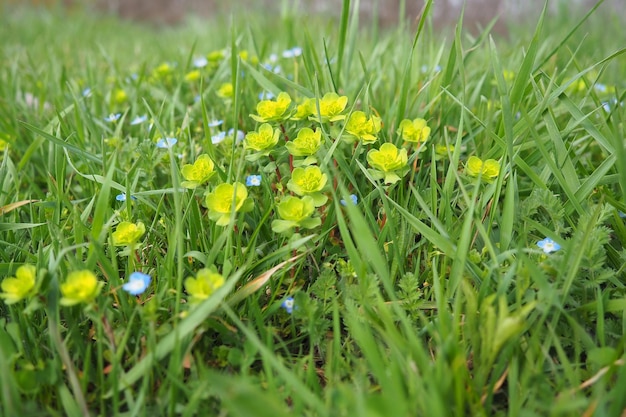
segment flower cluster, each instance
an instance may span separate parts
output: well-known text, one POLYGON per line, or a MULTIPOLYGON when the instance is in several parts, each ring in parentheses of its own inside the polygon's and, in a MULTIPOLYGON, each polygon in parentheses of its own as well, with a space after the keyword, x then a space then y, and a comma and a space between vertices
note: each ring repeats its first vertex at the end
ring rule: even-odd
POLYGON ((252 201, 248 197, 248 192, 246 186, 238 181, 233 184, 225 183, 220 184, 211 192, 206 195, 206 205, 209 211, 208 215, 211 220, 216 221, 217 226, 225 226, 229 224, 231 216, 235 213, 248 211, 252 209, 252 201))
POLYGON ((193 164, 186 164, 181 168, 181 172, 185 180, 181 184, 183 187, 192 189, 200 186, 209 181, 215 173, 214 168, 214 164, 210 157, 206 154, 201 154, 193 164))
POLYGON ((118 224, 115 232, 113 232, 112 237, 114 246, 133 246, 137 244, 138 240, 142 237, 145 232, 145 227, 142 222, 134 223, 125 221, 118 224))
POLYGON ((14 277, 5 278, 0 284, 2 291, 0 294, 0 298, 2 298, 7 305, 14 304, 34 294, 37 271, 34 265, 22 265, 17 270, 14 277))
POLYGON ((98 295, 103 287, 104 283, 99 281, 94 273, 89 270, 81 270, 69 273, 65 282, 60 285, 60 290, 62 297, 60 300, 60 304, 64 306, 71 306, 83 303, 91 303, 98 295))
POLYGON ((496 160, 492 159, 488 159, 484 161, 479 158, 475 156, 470 156, 467 161, 466 166, 466 170, 469 175, 473 177, 481 177, 484 181, 488 182, 492 182, 496 178, 497 178, 500 172, 500 164, 496 160))
POLYGON ((408 158, 406 149, 399 149, 394 145, 390 143, 384 143, 378 150, 374 149, 370 150, 367 155, 367 160, 370 166, 374 169, 370 171, 375 178, 378 179, 382 178, 386 184, 393 184, 400 180, 402 175, 404 175, 408 170, 407 164, 408 158))
POLYGON ((190 296, 190 303, 198 303, 208 298, 225 283, 224 277, 213 269, 204 268, 198 271, 195 278, 189 277, 185 279, 184 284, 185 289, 190 296))
POLYGON ((414 144, 418 147, 427 141, 430 135, 431 129, 427 125, 426 120, 419 118, 412 120, 405 119, 401 121, 398 130, 398 135, 405 141, 414 144))

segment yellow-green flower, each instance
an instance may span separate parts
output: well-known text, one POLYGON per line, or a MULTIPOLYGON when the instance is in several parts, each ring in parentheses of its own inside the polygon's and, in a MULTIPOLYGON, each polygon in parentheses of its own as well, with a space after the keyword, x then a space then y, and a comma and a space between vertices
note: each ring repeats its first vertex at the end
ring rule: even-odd
POLYGON ((206 204, 209 211, 208 215, 211 220, 216 221, 217 226, 224 226, 229 224, 230 218, 232 212, 247 211, 251 208, 252 201, 248 199, 248 193, 244 184, 237 182, 233 184, 224 183, 219 185, 210 193, 206 197, 206 204))
POLYGON ((118 104, 122 104, 128 100, 128 96, 126 92, 122 89, 115 89, 112 96, 114 102, 118 104))
POLYGON ((214 164, 210 157, 206 154, 201 154, 193 164, 186 164, 181 168, 181 172, 185 180, 181 184, 183 187, 193 189, 207 182, 215 173, 214 168, 214 164))
POLYGON ((312 156, 318 151, 321 145, 321 130, 316 130, 314 131, 309 128, 303 128, 299 130, 296 138, 286 143, 285 145, 289 153, 294 156, 312 156))
POLYGON ((186 82, 194 82, 199 80, 201 76, 201 72, 198 70, 192 70, 186 74, 184 78, 186 82))
POLYGON ((373 149, 368 152, 367 157, 368 164, 376 171, 372 172, 376 179, 384 178, 384 182, 388 184, 392 184, 400 180, 401 176, 406 173, 408 158, 406 149, 399 149, 394 145, 390 143, 386 143, 381 146, 379 150, 373 149))
POLYGON ((256 108, 258 115, 250 115, 255 121, 263 123, 271 121, 280 121, 289 117, 291 115, 287 111, 292 101, 288 93, 282 92, 277 95, 276 100, 262 100, 257 104, 256 108))
POLYGON ((112 233, 113 244, 116 246, 130 246, 136 244, 139 239, 145 232, 145 227, 142 222, 134 223, 125 221, 118 224, 116 231, 112 233))
POLYGON ((325 94, 319 101, 319 103, 314 101, 312 107, 312 115, 311 119, 320 122, 333 122, 345 119, 347 116, 340 114, 345 110, 348 100, 347 96, 340 96, 333 92, 325 94), (319 105, 319 115, 318 112, 318 103, 319 105))
POLYGON ((305 168, 299 167, 293 170, 291 178, 287 184, 287 188, 291 191, 300 196, 308 195, 312 197, 316 207, 318 207, 326 203, 328 197, 321 193, 321 191, 327 183, 327 175, 323 173, 319 167, 315 166, 310 166, 305 168))
POLYGON ((0 294, 0 298, 4 299, 4 302, 8 305, 16 303, 32 295, 36 282, 36 268, 32 265, 22 265, 17 270, 14 277, 5 278, 0 285, 3 292, 0 294))
POLYGON ((185 279, 184 285, 187 292, 190 296, 190 303, 198 303, 208 298, 219 288, 224 285, 225 281, 224 277, 217 272, 206 268, 202 268, 196 274, 196 278, 189 277, 185 279))
POLYGON ((4 152, 7 148, 8 150, 9 143, 5 140, 1 138, 0 139, 0 152, 4 152))
POLYGON ((402 120, 397 131, 397 132, 405 142, 415 143, 419 146, 420 144, 424 143, 428 140, 431 130, 424 119, 418 118, 411 121, 408 119, 402 120))
POLYGON ((291 116, 291 120, 306 120, 312 115, 316 113, 316 101, 313 97, 308 99, 305 99, 302 103, 298 104, 296 110, 295 115, 291 116))
POLYGON ((295 227, 300 227, 310 229, 319 226, 322 220, 318 217, 311 217, 315 210, 315 206, 313 198, 306 196, 300 198, 292 196, 287 196, 277 205, 277 211, 280 219, 272 221, 272 230, 277 233, 283 233, 288 231, 295 227))
POLYGON ((345 127, 345 131, 350 135, 367 144, 373 143, 377 140, 376 136, 381 129, 382 125, 380 117, 373 115, 368 118, 364 112, 360 111, 354 111, 350 116, 345 127))
POLYGON ((269 154, 269 150, 275 146, 278 142, 281 130, 272 128, 271 124, 265 123, 259 127, 258 131, 250 131, 245 137, 245 142, 246 148, 248 148, 258 152, 262 152, 265 154, 269 154))
POLYGON ((258 64, 259 61, 257 56, 255 55, 250 55, 250 53, 246 50, 242 50, 240 51, 239 52, 239 57, 240 57, 242 61, 246 61, 249 62, 254 65, 258 64))
POLYGON ((165 78, 169 76, 173 73, 173 70, 171 66, 167 63, 162 63, 154 69, 152 73, 153 78, 161 79, 165 78))
POLYGON ((435 153, 440 156, 447 156, 449 152, 450 153, 453 153, 455 148, 453 145, 449 145, 439 144, 435 146, 435 153))
POLYGON ((466 170, 469 175, 475 177, 481 176, 484 180, 488 182, 492 182, 499 174, 500 170, 500 165, 497 160, 492 159, 488 159, 483 161, 479 158, 475 156, 470 156, 466 163, 466 170))
POLYGON ((94 300, 99 293, 104 283, 97 280, 97 278, 93 272, 89 270, 83 270, 79 271, 75 271, 70 273, 64 283, 60 285, 60 290, 62 297, 60 300, 60 304, 64 306, 72 306, 81 303, 88 303, 94 300))
POLYGON ((227 99, 232 98, 234 93, 234 89, 232 83, 224 83, 218 88, 217 93, 217 95, 223 99, 227 99))
POLYGON ((222 48, 222 50, 216 50, 211 52, 206 55, 207 59, 212 62, 217 63, 222 60, 225 56, 225 52, 222 48))

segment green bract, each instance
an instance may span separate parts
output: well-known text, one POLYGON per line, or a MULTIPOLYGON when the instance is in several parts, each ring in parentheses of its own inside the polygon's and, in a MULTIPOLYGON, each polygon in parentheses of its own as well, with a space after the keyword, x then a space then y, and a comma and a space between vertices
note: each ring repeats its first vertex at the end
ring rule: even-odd
POLYGON ((181 172, 185 180, 180 184, 184 187, 193 189, 205 183, 215 174, 213 162, 207 154, 201 154, 193 164, 186 164, 181 168, 181 172))
POLYGON ((271 121, 279 121, 287 119, 291 115, 287 111, 292 101, 288 93, 280 92, 275 100, 262 100, 257 104, 256 108, 258 115, 250 115, 255 121, 263 123, 271 121))
POLYGON ((376 136, 381 129, 382 126, 380 117, 373 115, 368 118, 364 112, 360 111, 354 111, 350 116, 345 127, 345 132, 366 144, 374 143, 377 139, 376 136))
POLYGON ((392 184, 400 180, 400 177, 406 173, 408 159, 406 149, 399 149, 394 145, 390 143, 385 143, 377 150, 373 149, 368 152, 367 156, 367 160, 370 166, 376 170, 371 173, 378 179, 384 178, 384 182, 388 184, 392 184))
POLYGON ((255 151, 265 154, 269 154, 269 150, 275 146, 279 139, 280 133, 279 129, 274 129, 269 123, 264 123, 259 127, 258 131, 249 132, 245 137, 245 143, 246 147, 255 151))
POLYGON ((312 156, 318 151, 321 145, 321 131, 319 130, 314 131, 309 128, 303 128, 299 130, 296 138, 289 142, 285 145, 289 153, 294 156, 312 156))
POLYGON ((291 191, 300 196, 309 195, 313 198, 315 205, 318 207, 326 203, 327 197, 321 193, 322 190, 327 182, 327 175, 323 173, 319 167, 315 166, 311 166, 306 168, 298 167, 293 170, 291 178, 287 184, 287 188, 291 191))
POLYGON ((232 212, 247 211, 251 208, 252 201, 247 199, 248 193, 244 184, 237 182, 233 184, 224 183, 219 185, 210 193, 206 197, 206 204, 209 211, 208 215, 211 220, 216 221, 217 226, 224 226, 229 224, 230 218, 232 212))
POLYGON ((301 198, 289 196, 281 201, 277 207, 278 214, 282 220, 276 220, 272 221, 272 230, 277 233, 281 233, 288 232, 291 228, 299 227, 309 229, 319 226, 322 220, 318 217, 311 217, 315 210, 315 206, 313 198, 306 196, 301 198))
POLYGON ((4 302, 8 305, 16 303, 32 295, 36 282, 36 268, 32 265, 22 265, 17 270, 14 277, 5 278, 0 285, 3 292, 0 294, 0 298, 4 299, 4 302))

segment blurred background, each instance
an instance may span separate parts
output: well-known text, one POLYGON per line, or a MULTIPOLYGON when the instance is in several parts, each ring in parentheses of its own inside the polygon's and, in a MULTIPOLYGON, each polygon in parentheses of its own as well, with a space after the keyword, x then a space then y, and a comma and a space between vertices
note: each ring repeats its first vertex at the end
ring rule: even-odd
MULTIPOLYGON (((157 0, 3 0, 11 4, 32 4, 48 7, 83 8, 94 11, 117 15, 123 18, 158 24, 181 24, 188 16, 201 17, 209 17, 213 15, 226 15, 235 10, 238 14, 259 11, 280 13, 314 14, 336 18, 341 14, 342 0, 157 0)), ((544 5, 544 0, 435 0, 432 15, 436 27, 455 26, 465 2, 464 26, 473 31, 487 26, 494 18, 499 17, 494 29, 497 33, 505 33, 508 24, 512 22, 516 24, 535 21, 544 5)), ((400 13, 415 22, 424 4, 425 0, 361 0, 358 5, 361 19, 368 22, 377 21, 382 27, 396 25, 400 13), (400 12, 404 7, 404 13, 400 12)), ((552 15, 581 15, 597 4, 599 0, 549 0, 549 8, 552 15)), ((626 0, 605 0, 601 6, 602 14, 626 22, 626 0)))

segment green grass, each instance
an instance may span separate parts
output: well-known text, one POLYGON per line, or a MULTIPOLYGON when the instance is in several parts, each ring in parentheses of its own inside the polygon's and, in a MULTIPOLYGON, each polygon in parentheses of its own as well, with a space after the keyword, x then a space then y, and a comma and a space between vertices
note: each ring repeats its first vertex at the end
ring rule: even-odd
POLYGON ((214 17, 210 22, 191 20, 183 27, 160 29, 75 13, 6 7, 0 22, 0 268, 5 298, 11 292, 7 281, 23 264, 36 266, 35 285, 12 304, 0 303, 0 415, 105 416, 181 415, 284 416, 619 415, 626 409, 624 352, 625 302, 626 183, 624 50, 618 39, 619 27, 598 10, 583 18, 543 16, 531 37, 527 28, 515 28, 510 39, 467 33, 460 25, 449 37, 431 28, 428 6, 421 22, 389 30, 360 25, 346 0, 340 21, 307 20, 285 9, 281 16, 214 17), (285 146, 305 126, 322 132, 316 163, 328 178, 312 217, 283 232, 279 208, 294 191, 291 173, 304 157, 290 157, 285 146), (247 134, 261 127, 253 118, 262 92, 290 94, 289 112, 312 97, 310 117, 269 121, 280 137, 273 149, 257 152, 226 133, 223 142, 212 138, 232 128, 247 134), (251 174, 261 174, 261 185, 245 187, 249 196, 240 209, 229 197, 221 220, 205 197, 222 184, 244 183, 251 174), (408 161, 393 171, 400 179, 388 185, 367 157, 385 142, 407 150, 408 161), (373 144, 351 140, 347 121, 357 110, 380 118, 382 125, 373 144), (91 270, 103 288, 75 296, 78 304, 66 307, 68 274, 91 270), (191 190, 180 169, 203 154, 214 163, 212 178, 191 190), (424 118, 432 131, 419 150, 404 141, 398 129, 402 120, 424 118), (207 267, 226 280, 201 303, 189 279, 207 267), (348 97, 342 120, 318 122, 325 108, 321 98, 330 91, 348 97), (120 222, 144 223, 145 231, 133 246, 118 245, 120 222), (134 270, 153 278, 145 293, 134 297, 121 288, 134 270), (498 161, 499 172, 474 176, 466 164, 471 156, 498 161), (547 255, 536 244, 549 236, 561 248, 547 255), (282 51, 300 45, 303 55, 283 59, 282 51), (170 148, 158 148, 156 142, 171 136, 179 141, 170 148), (190 75, 199 57, 209 58, 196 77, 190 75), (289 296, 295 301, 292 313, 280 306, 289 296), (260 64, 280 65, 280 72, 269 71, 260 64), (226 82, 232 84, 232 95, 222 97, 226 82), (341 204, 355 194, 358 204, 341 204))

